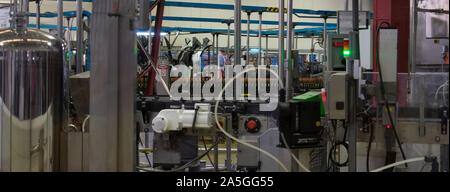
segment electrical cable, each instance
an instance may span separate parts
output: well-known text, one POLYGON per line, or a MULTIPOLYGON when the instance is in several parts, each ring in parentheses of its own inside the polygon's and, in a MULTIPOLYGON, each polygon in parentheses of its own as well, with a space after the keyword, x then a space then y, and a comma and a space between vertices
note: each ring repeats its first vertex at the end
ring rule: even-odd
MULTIPOLYGON (((207 156, 209 160, 209 161, 214 168, 215 166, 215 165, 212 160, 208 152, 207 156)), ((204 144, 205 151, 208 149, 204 138, 202 135, 203 146, 204 144)))
MULTIPOLYGON (((333 143, 332 147, 331 147, 329 152, 328 157, 331 163, 335 166, 340 167, 344 167, 348 165, 349 159, 348 157, 345 162, 341 163, 337 162, 333 157, 333 152, 336 151, 336 150, 338 146, 343 146, 347 151, 348 154, 349 146, 346 142, 346 137, 348 129, 344 124, 346 123, 344 122, 343 121, 343 126, 345 130, 343 139, 344 140, 336 142, 334 139, 333 143)), ((337 124, 336 120, 331 120, 332 124, 335 134, 336 137, 337 133, 337 124)))
MULTIPOLYGON (((376 62, 378 69, 379 76, 380 80, 381 90, 382 99, 384 100, 386 110, 388 114, 389 120, 391 124, 394 133, 395 139, 396 140, 400 150, 403 159, 406 160, 406 156, 403 149, 401 142, 397 133, 396 127, 393 120, 390 109, 388 100, 387 99, 385 94, 386 94, 384 83, 382 75, 381 66, 379 56, 379 35, 381 27, 383 24, 387 24, 390 28, 390 24, 386 21, 382 21, 378 26, 376 32, 376 44, 375 42, 376 50, 376 62)), ((408 163, 405 163, 405 166, 408 167, 408 163)))
MULTIPOLYGON (((228 137, 243 145, 261 152, 269 157, 279 164, 283 169, 284 171, 289 172, 289 171, 285 165, 277 158, 273 155, 266 151, 258 147, 241 140, 233 136, 229 133, 224 130, 219 121, 218 116, 218 108, 219 104, 222 99, 222 96, 225 90, 234 82, 236 78, 241 76, 246 73, 250 71, 256 70, 256 68, 249 68, 242 71, 235 76, 228 82, 226 83, 224 87, 221 91, 216 99, 215 109, 214 110, 216 123, 219 130, 223 133, 228 137)), ((271 70, 266 68, 262 68, 258 67, 257 69, 262 69, 271 73, 275 75, 279 82, 281 86, 282 89, 283 87, 283 83, 279 77, 278 74, 271 70)))
POLYGON ((391 165, 387 165, 377 169, 370 171, 373 172, 380 172, 387 169, 398 166, 399 165, 405 164, 413 162, 421 161, 425 161, 425 157, 416 157, 418 158, 414 158, 405 160, 390 164, 391 165))

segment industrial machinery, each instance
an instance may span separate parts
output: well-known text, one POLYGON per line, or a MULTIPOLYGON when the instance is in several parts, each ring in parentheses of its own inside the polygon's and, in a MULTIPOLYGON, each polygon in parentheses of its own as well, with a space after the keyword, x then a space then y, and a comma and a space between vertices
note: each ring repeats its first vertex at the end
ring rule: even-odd
POLYGON ((58 0, 58 13, 40 13, 38 0, 36 13, 31 13, 26 9, 28 1, 22 0, 12 8, 12 28, 0 30, 0 171, 129 171, 152 172, 270 172, 274 171, 353 172, 448 171, 448 24, 448 10, 440 10, 441 4, 428 1, 408 1, 374 0, 373 11, 358 10, 358 1, 353 0, 353 11, 335 11, 294 9, 292 0, 288 0, 286 10, 283 1, 276 7, 241 6, 241 0, 236 0, 234 5, 167 1, 92 1, 92 15, 81 7, 83 0, 77 0, 77 11, 63 13, 62 0, 58 0), (191 8, 234 10, 234 21, 226 18, 175 17, 164 14, 164 8, 173 6, 191 8), (163 24, 163 20, 182 22, 205 22, 226 25, 228 29, 211 29, 176 26, 171 22, 163 24), (32 27, 40 28, 40 16, 48 18, 58 17, 57 37, 32 27), (241 13, 247 13, 247 34, 243 37, 241 13), (262 14, 278 14, 278 20, 262 20, 262 14), (36 25, 29 28, 28 17, 36 17, 36 25), (251 20, 251 14, 259 14, 259 21, 251 20), (403 16, 407 7, 411 10, 409 18, 403 16), (71 30, 77 30, 77 39, 73 40, 71 30), (298 46, 299 37, 309 42, 298 46), (70 19, 77 17, 76 29, 70 19), (304 22, 303 18, 322 22, 304 22), (241 37, 248 41, 243 47, 241 37), (270 39, 278 39, 277 46, 270 39), (67 22, 64 34, 64 16, 67 22), (267 40, 263 49, 263 36, 267 40), (250 25, 258 25, 257 31, 250 25), (317 43, 322 49, 315 50, 317 43), (293 22, 295 17, 302 22, 293 22))

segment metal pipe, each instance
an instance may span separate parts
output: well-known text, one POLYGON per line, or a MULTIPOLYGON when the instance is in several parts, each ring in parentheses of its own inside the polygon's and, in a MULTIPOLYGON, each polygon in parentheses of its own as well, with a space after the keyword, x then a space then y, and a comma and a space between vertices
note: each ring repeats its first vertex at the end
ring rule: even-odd
POLYGON ((364 10, 364 3, 363 5, 364 0, 360 0, 360 11, 364 10))
POLYGON ((235 32, 234 38, 235 44, 234 42, 235 50, 235 54, 234 52, 235 58, 235 65, 241 65, 241 22, 241 0, 235 0, 234 9, 234 26, 235 32))
POLYGON ((247 47, 246 51, 247 49, 246 58, 246 65, 249 65, 250 55, 250 22, 251 12, 247 12, 247 18, 248 16, 247 25, 247 47))
POLYGON ((416 43, 417 23, 417 0, 410 0, 410 32, 409 57, 408 78, 407 89, 409 94, 411 92, 410 82, 411 78, 411 73, 415 73, 416 63, 416 43))
POLYGON ((345 11, 348 11, 349 7, 349 0, 346 0, 345 3, 345 11))
POLYGON ((284 37, 284 0, 279 0, 279 34, 278 45, 279 49, 278 52, 279 56, 278 60, 279 70, 279 77, 280 79, 284 79, 284 37))
POLYGON ((286 101, 288 101, 291 97, 291 92, 292 94, 291 87, 291 81, 290 72, 292 68, 292 48, 293 28, 292 18, 293 12, 293 0, 287 0, 287 37, 286 41, 287 45, 287 56, 286 54, 287 62, 287 66, 285 66, 286 73, 285 71, 286 78, 285 81, 286 81, 285 85, 286 89, 286 101))
POLYGON ((58 37, 63 38, 63 0, 57 0, 57 29, 58 37))
POLYGON ((77 29, 77 36, 76 40, 77 44, 77 48, 76 67, 76 74, 83 72, 82 66, 83 56, 84 51, 83 48, 83 24, 82 5, 82 0, 77 0, 76 3, 76 9, 77 29))
POLYGON ((225 61, 227 61, 229 57, 230 53, 230 38, 231 34, 230 23, 227 23, 227 48, 226 52, 227 58, 225 61))
MULTIPOLYGON (((266 53, 269 51, 269 37, 270 36, 266 35, 266 51, 265 49, 266 53)), ((266 54, 265 58, 267 56, 266 54)))
POLYGON ((258 37, 258 56, 257 65, 260 66, 261 64, 261 57, 262 41, 262 12, 257 13, 259 14, 259 20, 258 37))
POLYGON ((231 138, 227 137, 226 138, 226 167, 228 172, 231 172, 232 171, 232 167, 231 150, 232 152, 231 143, 231 138))
POLYGON ((220 57, 219 42, 219 35, 217 32, 216 37, 216 48, 217 62, 217 66, 219 70, 220 68, 220 57))
POLYGON ((353 0, 352 4, 353 26, 353 31, 355 31, 355 32, 359 30, 359 9, 358 11, 359 5, 358 7, 359 1, 357 0, 353 0))
MULTIPOLYGON (((71 63, 72 65, 72 46, 71 41, 72 41, 71 37, 71 33, 70 29, 71 25, 70 22, 70 18, 67 18, 68 34, 67 40, 68 44, 67 43, 69 55, 68 62, 70 67, 71 63)), ((61 38, 63 38, 62 36, 61 38)))
MULTIPOLYGON (((214 148, 214 166, 215 172, 219 172, 219 148, 217 144, 214 148)), ((218 136, 214 136, 213 139, 214 141, 212 142, 217 143, 219 139, 218 136)))
POLYGON ((152 34, 152 15, 150 10, 149 17, 149 31, 148 46, 148 50, 149 56, 152 52, 152 41, 153 43, 152 34))
POLYGON ((36 0, 36 25, 37 29, 40 29, 40 0, 36 0))
POLYGON ((295 23, 293 23, 292 30, 291 42, 291 46, 292 50, 295 50, 294 44, 296 36, 295 29, 296 26, 295 23))
POLYGON ((13 7, 14 14, 15 16, 18 11, 18 0, 14 0, 13 7))
MULTIPOLYGON (((349 121, 348 132, 349 148, 348 152, 349 166, 349 172, 357 172, 357 145, 356 147, 357 139, 357 131, 358 126, 357 124, 358 90, 359 85, 358 80, 354 79, 353 75, 350 76, 353 77, 349 79, 349 110, 349 121)), ((358 0, 353 0, 352 4, 353 26, 353 32, 350 33, 350 36, 353 37, 352 33, 356 33, 355 37, 350 40, 352 44, 356 41, 356 43, 358 39, 359 21, 359 11, 358 0)), ((354 63, 360 58, 352 53, 352 60, 347 63, 351 64, 346 66, 351 68, 347 70, 350 70, 355 66, 354 63)), ((360 50, 353 50, 354 53, 358 52, 360 50)))
MULTIPOLYGON (((22 0, 21 9, 22 12, 25 13, 29 13, 29 0, 22 0)), ((26 23, 25 21, 26 24, 24 25, 28 27, 29 25, 29 18, 27 15, 25 18, 26 23)))
POLYGON ((208 65, 210 65, 215 62, 213 58, 213 56, 215 53, 216 41, 215 37, 215 33, 212 33, 212 37, 213 37, 212 41, 211 52, 213 54, 209 54, 208 57, 209 58, 211 58, 211 62, 212 63, 208 62, 208 65))
POLYGON ((324 20, 324 27, 323 38, 324 38, 323 42, 323 46, 324 54, 323 61, 326 62, 327 60, 327 55, 328 57, 327 50, 327 37, 328 39, 327 32, 327 17, 325 17, 324 20))

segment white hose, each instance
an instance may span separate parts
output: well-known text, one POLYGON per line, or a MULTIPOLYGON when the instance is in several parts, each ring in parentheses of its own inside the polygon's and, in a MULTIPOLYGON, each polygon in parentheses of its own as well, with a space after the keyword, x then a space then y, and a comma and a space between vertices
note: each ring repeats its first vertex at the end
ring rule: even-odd
POLYGON ((443 89, 443 98, 445 103, 445 86, 448 86, 449 82, 448 80, 447 82, 446 82, 439 87, 435 93, 435 100, 439 99, 438 98, 438 96, 440 89, 443 89))
POLYGON ((82 133, 85 133, 86 132, 85 127, 87 121, 90 117, 90 115, 87 115, 85 119, 83 120, 82 127, 82 133))
POLYGON ((421 161, 425 161, 425 157, 416 157, 418 158, 414 158, 410 159, 397 162, 380 168, 376 169, 370 172, 380 172, 387 169, 400 165, 413 162, 421 161))
POLYGON ((297 163, 303 170, 307 172, 312 172, 304 166, 296 156, 297 155, 294 155, 289 147, 289 145, 288 145, 284 135, 283 133, 280 133, 282 138, 282 140, 284 144, 289 151, 291 155, 297 163))
POLYGON ((233 83, 236 78, 243 75, 244 73, 258 69, 262 69, 269 72, 274 74, 279 81, 282 88, 283 88, 283 84, 280 80, 278 76, 278 74, 271 70, 266 68, 248 68, 234 76, 230 81, 226 83, 224 87, 219 94, 216 100, 217 100, 215 106, 214 113, 215 111, 215 117, 216 123, 219 129, 228 137, 243 145, 261 152, 269 157, 279 164, 284 170, 284 171, 289 172, 289 171, 285 165, 277 158, 268 152, 258 147, 241 140, 233 136, 224 130, 219 121, 218 116, 218 109, 220 101, 224 92, 228 87, 232 83, 233 83))

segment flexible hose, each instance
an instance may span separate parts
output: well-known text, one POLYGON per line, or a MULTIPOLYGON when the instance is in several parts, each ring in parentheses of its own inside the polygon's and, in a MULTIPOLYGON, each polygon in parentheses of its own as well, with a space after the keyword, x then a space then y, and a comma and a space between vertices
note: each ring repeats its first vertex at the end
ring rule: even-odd
POLYGON ((297 155, 294 155, 289 147, 289 146, 283 133, 280 133, 282 138, 282 140, 284 144, 290 153, 293 158, 296 162, 303 170, 307 172, 312 172, 304 166, 299 160, 296 156, 297 155))
POLYGON ((86 131, 85 127, 87 120, 91 119, 90 118, 90 115, 87 115, 85 119, 83 120, 82 127, 82 133, 85 133, 86 131))
MULTIPOLYGON (((279 81, 280 84, 283 89, 283 84, 280 80, 278 76, 278 74, 271 70, 266 68, 261 68, 257 67, 259 68, 249 68, 242 71, 235 76, 228 82, 226 83, 224 87, 221 91, 216 99, 215 109, 214 110, 216 123, 220 131, 222 132, 228 137, 243 145, 261 152, 269 157, 279 164, 283 169, 284 171, 289 172, 289 171, 285 165, 277 158, 268 152, 258 147, 241 140, 233 136, 224 130, 219 121, 218 116, 218 109, 220 101, 225 90, 233 83, 236 78, 241 76, 247 72, 256 70, 257 69, 262 69, 269 72, 274 74, 279 81)), ((303 164, 302 167, 304 167, 303 164)))
POLYGON ((425 161, 425 157, 417 157, 419 158, 414 158, 406 160, 401 161, 385 166, 382 167, 371 171, 372 172, 380 172, 387 169, 398 166, 399 165, 400 165, 413 162, 421 161, 425 161))

